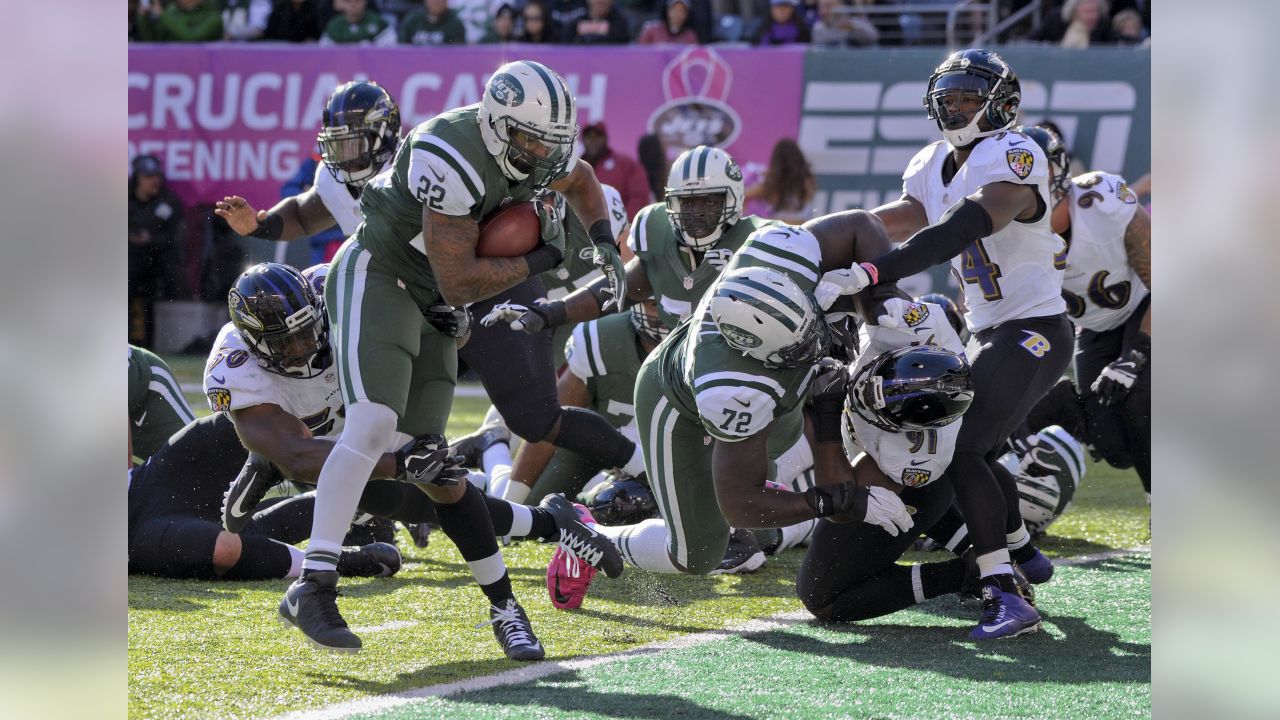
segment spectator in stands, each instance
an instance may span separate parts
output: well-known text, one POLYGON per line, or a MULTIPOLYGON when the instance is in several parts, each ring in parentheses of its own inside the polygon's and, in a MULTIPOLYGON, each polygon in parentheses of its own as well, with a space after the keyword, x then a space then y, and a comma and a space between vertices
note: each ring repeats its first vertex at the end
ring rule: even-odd
POLYGON ((670 162, 668 158, 660 136, 654 133, 650 133, 641 137, 638 142, 637 151, 638 160, 645 172, 649 189, 655 202, 662 202, 665 198, 665 188, 670 162))
POLYGON ((614 0, 587 0, 587 14, 574 25, 573 43, 582 44, 625 44, 630 42, 631 36, 624 15, 614 7, 614 0))
POLYGON ((547 31, 551 43, 562 43, 573 42, 577 22, 587 16, 586 0, 549 0, 546 5, 548 11, 546 15, 549 20, 547 31))
POLYGON ((551 26, 548 22, 548 11, 546 5, 539 0, 532 0, 522 9, 519 26, 519 41, 529 43, 549 43, 554 42, 551 26))
POLYGON ((262 39, 296 43, 313 42, 319 39, 321 29, 317 4, 317 0, 276 0, 267 22, 262 39))
POLYGON ((777 219, 790 224, 800 224, 815 216, 812 200, 816 192, 816 180, 807 159, 795 141, 787 137, 777 141, 772 150, 770 160, 763 179, 747 188, 745 195, 745 214, 777 219))
POLYGON ((519 40, 516 31, 516 11, 513 5, 505 2, 496 9, 485 35, 479 40, 480 44, 490 44, 514 42, 519 40))
POLYGON ((160 161, 152 155, 140 155, 133 160, 128 191, 128 286, 131 318, 141 315, 144 332, 130 338, 138 344, 150 344, 154 331, 153 302, 158 299, 171 300, 188 298, 184 259, 185 228, 183 203, 167 186, 160 161))
POLYGON ((1128 8, 1115 14, 1112 19, 1112 29, 1120 43, 1130 45, 1139 45, 1149 40, 1149 34, 1143 23, 1141 14, 1133 8, 1128 8))
POLYGON ((600 183, 612 185, 620 194, 629 216, 634 217, 635 213, 651 202, 648 180, 644 168, 634 159, 617 153, 609 147, 607 129, 603 121, 598 121, 583 128, 581 136, 583 147, 582 159, 592 166, 600 183))
POLYGON ((222 17, 217 8, 205 0, 177 0, 162 10, 160 0, 152 0, 148 9, 144 10, 150 17, 151 22, 147 32, 152 40, 163 42, 203 42, 221 40, 223 36, 222 17))
POLYGON ((690 12, 689 0, 666 0, 660 19, 645 22, 636 44, 698 44, 698 37, 689 24, 690 12))
POLYGON ((368 0, 334 0, 333 7, 341 13, 331 18, 325 28, 320 40, 320 45, 351 44, 387 46, 396 44, 396 34, 388 20, 379 13, 370 9, 368 0))
POLYGON ((757 26, 757 22, 762 22, 762 10, 764 3, 758 0, 711 0, 710 9, 718 22, 727 16, 740 18, 742 27, 748 31, 757 26))
POLYGON ((780 45, 810 42, 810 29, 803 21, 798 12, 798 0, 771 0, 769 17, 762 24, 753 39, 754 45, 780 45))
POLYGON ((424 0, 423 8, 412 12, 405 16, 399 28, 399 43, 427 46, 466 44, 465 27, 454 10, 449 7, 448 0, 424 0))
POLYGON ((143 6, 140 0, 128 0, 129 25, 128 32, 128 38, 130 42, 144 42, 154 40, 154 24, 160 12, 159 6, 143 6))
POLYGON ((272 7, 272 0, 223 0, 222 13, 224 40, 249 41, 260 39, 264 33, 272 7))
POLYGON ((1086 48, 1092 45, 1103 44, 1114 44, 1118 40, 1113 32, 1108 18, 1109 8, 1106 0, 1067 0, 1062 9, 1060 17, 1051 17, 1041 30, 1033 39, 1056 44, 1066 48, 1086 48))
POLYGON ((852 13, 847 10, 849 4, 844 0, 818 0, 818 17, 812 28, 812 41, 813 45, 836 46, 873 46, 878 43, 879 33, 877 29, 864 15, 852 13))

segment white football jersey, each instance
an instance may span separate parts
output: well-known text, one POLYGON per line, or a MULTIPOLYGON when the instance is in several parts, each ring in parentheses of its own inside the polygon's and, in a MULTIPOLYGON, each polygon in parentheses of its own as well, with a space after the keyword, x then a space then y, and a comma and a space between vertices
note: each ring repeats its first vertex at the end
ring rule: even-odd
POLYGON ((1065 311, 1065 303, 1061 296, 1062 271, 1053 260, 1065 245, 1050 229, 1048 174, 1046 156, 1036 143, 1020 133, 1004 132, 982 139, 948 185, 943 183, 943 167, 951 148, 944 140, 925 147, 912 159, 903 175, 904 193, 918 200, 925 208, 929 224, 937 224, 946 212, 985 185, 998 182, 1032 185, 1046 202, 1046 211, 1036 222, 1013 222, 999 232, 975 242, 950 262, 962 281, 967 308, 966 324, 973 333, 1013 319, 1055 315, 1065 311))
POLYGON ((323 203, 335 220, 345 236, 351 236, 363 221, 359 197, 353 197, 347 186, 335 178, 322 161, 317 166, 313 185, 323 203))
POLYGON ((316 437, 339 436, 343 427, 345 411, 335 366, 315 377, 309 378, 289 377, 266 371, 248 351, 244 340, 232 323, 227 323, 221 330, 208 360, 204 374, 203 385, 211 410, 215 412, 239 409, 267 403, 274 404, 303 421, 316 437))
MULTIPOLYGON (((908 487, 923 486, 939 478, 949 465, 963 420, 959 419, 943 427, 924 431, 889 432, 869 423, 851 410, 846 402, 842 432, 846 452, 851 461, 866 451, 889 479, 908 487)), ((865 324, 860 331, 859 345, 863 350, 855 363, 856 373, 883 353, 910 345, 932 344, 963 356, 964 348, 941 307, 930 303, 910 303, 907 324, 899 328, 889 328, 865 324), (921 318, 919 308, 926 310, 921 318)))
POLYGON ((1078 327, 1094 331, 1110 330, 1124 323, 1150 291, 1129 263, 1124 242, 1124 234, 1136 211, 1138 199, 1120 176, 1103 172, 1091 172, 1073 179, 1067 199, 1071 224, 1063 286, 1069 313, 1078 327))

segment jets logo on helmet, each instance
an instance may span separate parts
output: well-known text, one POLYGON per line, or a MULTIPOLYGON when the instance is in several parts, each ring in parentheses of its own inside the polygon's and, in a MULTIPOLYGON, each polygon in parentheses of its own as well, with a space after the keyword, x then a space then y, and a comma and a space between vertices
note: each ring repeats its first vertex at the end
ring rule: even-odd
POLYGON ((318 139, 325 166, 336 179, 348 185, 362 186, 382 169, 393 156, 399 144, 401 121, 398 107, 388 92, 374 82, 351 82, 338 87, 329 98, 323 111, 322 126, 318 139))
POLYGON ((668 216, 679 243, 698 251, 706 251, 716 244, 725 231, 741 220, 745 195, 740 167, 728 153, 720 149, 703 145, 699 145, 686 151, 676 158, 671 167, 665 191, 668 216))
POLYGON ((721 277, 710 291, 709 309, 712 319, 730 347, 773 368, 792 368, 814 363, 827 352, 832 337, 816 300, 784 273, 765 267, 748 267, 734 270, 721 277))
POLYGON ((540 188, 555 180, 570 164, 577 133, 577 112, 575 103, 562 77, 539 62, 523 60, 502 65, 488 80, 478 113, 481 134, 487 149, 508 179, 540 188))
POLYGON ((1019 498, 1019 509, 1028 530, 1033 533, 1042 533, 1067 510, 1084 475, 1086 468, 1084 450, 1078 441, 1062 427, 1053 424, 1036 434, 1038 458, 1061 469, 1042 477, 1033 477, 1020 473, 1018 456, 1011 451, 998 459, 1015 477, 1019 498))
POLYGON ((947 141, 956 148, 967 147, 978 139, 1006 130, 1012 126, 1016 118, 1021 98, 1019 80, 1005 61, 995 53, 980 49, 967 49, 951 54, 931 75, 923 101, 929 118, 935 120, 947 141))

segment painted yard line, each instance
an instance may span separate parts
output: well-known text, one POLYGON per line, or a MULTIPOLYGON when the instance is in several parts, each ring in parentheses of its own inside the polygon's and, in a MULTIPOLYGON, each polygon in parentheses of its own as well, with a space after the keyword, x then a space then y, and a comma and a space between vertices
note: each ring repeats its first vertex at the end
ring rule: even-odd
MULTIPOLYGON (((455 397, 476 398, 486 398, 487 395, 482 385, 474 383, 465 383, 457 386, 455 392, 455 397)), ((203 395, 204 391, 202 385, 195 383, 180 383, 180 389, 184 394, 195 395, 203 395)))
MULTIPOLYGON (((277 715, 275 720, 335 720, 356 714, 377 712, 408 704, 421 698, 484 690, 507 685, 527 683, 548 676, 564 672, 584 669, 606 663, 669 650, 694 647, 730 637, 770 631, 809 621, 813 617, 806 611, 790 611, 762 619, 752 620, 734 627, 681 636, 619 652, 560 661, 539 663, 477 678, 427 686, 395 693, 348 701, 319 709, 277 715)), ((1130 555, 1150 553, 1150 547, 1122 549, 1053 560, 1056 566, 1077 566, 1130 555)))

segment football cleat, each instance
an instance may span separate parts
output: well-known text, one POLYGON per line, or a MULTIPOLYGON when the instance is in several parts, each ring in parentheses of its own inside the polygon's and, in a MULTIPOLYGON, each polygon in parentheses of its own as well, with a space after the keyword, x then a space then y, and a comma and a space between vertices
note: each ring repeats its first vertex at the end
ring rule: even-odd
POLYGON ((357 653, 361 648, 362 642, 350 629, 337 608, 336 599, 338 595, 337 586, 339 575, 336 571, 322 571, 311 573, 294 581, 289 587, 279 605, 280 622, 297 627, 313 645, 320 649, 343 653, 357 653))
POLYGON ((707 574, 711 575, 749 573, 758 569, 765 563, 765 555, 752 531, 744 529, 734 529, 731 533, 724 558, 718 567, 707 574))
POLYGON ((390 577, 400 569, 402 560, 400 552, 393 544, 382 542, 375 542, 356 548, 345 548, 341 554, 337 566, 338 573, 343 576, 360 577, 390 577))
POLYGON ((433 527, 430 523, 423 522, 421 523, 414 523, 405 525, 415 546, 421 548, 429 547, 430 537, 433 527))
POLYGON ((542 660, 545 656, 545 651, 535 635, 525 612, 513 597, 505 601, 503 606, 490 605, 490 621, 477 624, 477 629, 492 624, 495 636, 509 660, 528 661, 542 660))
MULTIPOLYGON (((959 594, 965 597, 976 598, 981 598, 984 579, 979 576, 979 569, 976 562, 976 552, 970 548, 960 555, 965 564, 964 576, 959 594)), ((1035 606, 1035 591, 1034 586, 1028 579, 1025 573, 1018 563, 1012 563, 1014 584, 1021 595, 1030 605, 1035 606)))
POLYGON ((1017 592, 1006 591, 998 584, 989 580, 983 584, 982 591, 983 608, 978 624, 969 634, 969 638, 978 640, 1011 638, 1037 631, 1041 626, 1041 615, 1017 592))
MULTIPOLYGON (((548 593, 554 607, 564 610, 576 609, 581 606, 589 587, 597 572, 595 568, 569 551, 564 545, 557 547, 548 566, 546 573, 548 593)), ((582 523, 590 522, 594 524, 595 520, 588 509, 575 503, 573 508, 582 523)))
POLYGON ((550 512, 559 530, 559 550, 564 550, 598 570, 602 570, 610 578, 618 578, 623 572, 623 560, 616 547, 610 539, 590 527, 584 521, 584 517, 594 523, 594 519, 584 506, 569 502, 562 493, 547 495, 538 506, 550 512))
POLYGON ((451 454, 460 455, 464 458, 463 466, 470 468, 481 468, 484 452, 494 445, 500 443, 510 443, 511 435, 509 430, 502 424, 483 425, 474 432, 470 434, 457 439, 450 443, 451 454))
POLYGON ((1038 549, 1034 549, 1034 556, 1027 560, 1017 564, 1029 582, 1036 584, 1042 584, 1049 581, 1053 575, 1054 567, 1052 561, 1038 549))
POLYGON ((255 510, 270 489, 284 480, 283 476, 275 466, 262 457, 250 452, 249 457, 238 475, 232 482, 224 496, 221 510, 224 529, 236 535, 251 521, 255 510))

